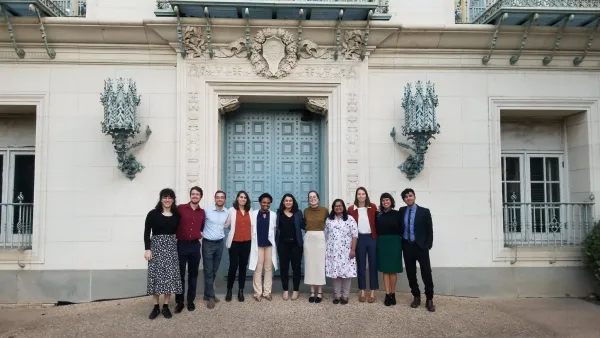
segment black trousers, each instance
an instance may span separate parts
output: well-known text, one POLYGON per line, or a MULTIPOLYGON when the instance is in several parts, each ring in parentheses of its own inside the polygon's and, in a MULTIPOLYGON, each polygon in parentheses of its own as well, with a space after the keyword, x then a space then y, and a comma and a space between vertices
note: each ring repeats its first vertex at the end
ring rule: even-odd
POLYGON ((182 294, 176 294, 176 303, 184 303, 184 296, 186 287, 185 281, 186 265, 188 272, 188 278, 187 301, 188 303, 194 303, 196 295, 198 273, 201 256, 201 244, 199 240, 190 241, 178 240, 177 243, 179 262, 181 282, 182 282, 182 294))
POLYGON ((227 289, 232 289, 234 284, 235 280, 236 271, 238 271, 238 277, 239 289, 244 289, 246 280, 246 274, 248 263, 251 247, 251 241, 237 242, 233 241, 229 249, 229 265, 227 281, 227 289))
POLYGON ((288 292, 289 286, 289 267, 291 262, 293 274, 293 291, 299 291, 299 289, 301 278, 301 264, 303 253, 303 248, 299 246, 296 241, 289 243, 279 243, 278 250, 280 265, 280 274, 283 290, 288 292))
POLYGON ((420 297, 420 291, 416 273, 416 264, 418 261, 421 271, 421 275, 425 288, 425 295, 428 300, 433 299, 434 291, 434 286, 432 276, 432 271, 430 262, 429 251, 420 247, 414 242, 410 242, 403 239, 402 242, 402 248, 405 266, 405 269, 411 292, 414 297, 420 297))

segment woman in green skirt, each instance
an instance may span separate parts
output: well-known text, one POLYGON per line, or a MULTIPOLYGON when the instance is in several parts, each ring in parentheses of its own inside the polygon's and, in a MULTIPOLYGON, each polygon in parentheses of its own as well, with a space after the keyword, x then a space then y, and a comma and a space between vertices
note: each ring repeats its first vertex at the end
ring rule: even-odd
POLYGON ((377 249, 377 270, 383 273, 384 286, 386 294, 384 302, 385 306, 396 305, 395 295, 397 280, 397 273, 403 272, 402 262, 401 217, 399 211, 394 210, 395 204, 394 198, 388 192, 381 194, 380 201, 380 211, 376 218, 376 231, 378 235, 376 247, 377 249))

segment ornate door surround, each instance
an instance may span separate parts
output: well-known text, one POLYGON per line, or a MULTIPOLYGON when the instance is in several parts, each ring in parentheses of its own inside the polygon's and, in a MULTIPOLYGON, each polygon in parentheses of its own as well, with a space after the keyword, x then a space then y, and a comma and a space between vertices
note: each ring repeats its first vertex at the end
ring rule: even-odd
POLYGON ((360 140, 366 140, 366 118, 361 118, 361 114, 366 111, 366 80, 367 64, 353 61, 321 62, 303 61, 283 79, 269 79, 256 73, 249 61, 244 59, 228 60, 180 60, 178 62, 178 104, 177 161, 180 165, 176 179, 176 189, 181 196, 187 196, 190 186, 199 185, 205 190, 207 198, 203 200, 203 206, 212 204, 212 193, 221 188, 221 155, 222 143, 220 110, 225 102, 230 103, 232 96, 318 97, 327 99, 326 132, 323 139, 326 174, 323 181, 324 195, 321 199, 324 204, 341 197, 347 201, 353 199, 355 188, 366 183, 368 176, 368 164, 366 160, 366 147, 360 145, 360 140))

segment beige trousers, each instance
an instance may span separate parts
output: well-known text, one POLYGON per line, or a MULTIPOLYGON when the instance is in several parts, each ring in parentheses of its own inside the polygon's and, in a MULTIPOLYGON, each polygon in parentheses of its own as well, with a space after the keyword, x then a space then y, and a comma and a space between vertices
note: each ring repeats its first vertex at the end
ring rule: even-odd
POLYGON ((253 287, 255 296, 267 296, 271 295, 272 285, 272 276, 273 278, 272 270, 273 266, 272 257, 272 246, 267 247, 258 247, 258 260, 256 268, 254 272, 253 279, 253 287), (264 286, 262 279, 263 271, 264 267, 264 286))

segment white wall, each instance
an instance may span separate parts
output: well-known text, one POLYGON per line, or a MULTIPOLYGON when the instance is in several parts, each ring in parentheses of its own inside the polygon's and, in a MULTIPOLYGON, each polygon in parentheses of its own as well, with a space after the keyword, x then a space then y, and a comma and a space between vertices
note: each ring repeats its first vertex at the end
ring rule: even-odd
MULTIPOLYGON (((590 124, 586 113, 580 113, 570 116, 566 119, 567 135, 567 158, 570 198, 571 202, 576 202, 589 201, 592 184, 591 180, 593 167, 589 157, 591 146, 588 141, 590 124)), ((596 176, 596 180, 600 180, 600 177, 596 176)))
MULTIPOLYGON (((0 94, 33 92, 46 94, 49 132, 48 142, 47 167, 41 168, 47 177, 47 187, 41 187, 46 195, 47 205, 38 207, 44 208, 46 217, 37 225, 45 227, 44 265, 31 265, 31 269, 120 269, 145 268, 147 263, 143 259, 143 231, 145 214, 157 203, 159 189, 175 186, 176 95, 176 72, 174 67, 122 66, 81 66, 17 65, 0 65, 0 74, 12 81, 0 81, 0 94), (131 182, 116 168, 117 162, 110 137, 102 134, 100 124, 103 118, 103 108, 99 100, 107 77, 131 77, 137 81, 138 90, 142 97, 138 112, 143 125, 149 124, 153 132, 149 141, 138 150, 136 157, 146 168, 131 182)), ((0 269, 15 267, 1 264, 0 269)))
MULTIPOLYGON (((465 266, 477 267, 488 266, 510 266, 508 262, 492 262, 492 223, 490 193, 490 147, 491 137, 489 131, 490 98, 551 99, 563 98, 568 101, 584 98, 597 98, 600 91, 599 75, 587 73, 505 71, 370 69, 368 98, 372 113, 370 120, 360 122, 369 125, 369 161, 370 165, 368 187, 373 199, 378 199, 381 193, 387 191, 393 193, 399 205, 403 205, 399 194, 404 188, 411 187, 416 190, 417 202, 432 210, 434 221, 434 247, 431 253, 433 266, 465 266), (401 105, 404 84, 419 80, 429 80, 435 83, 439 101, 438 114, 441 132, 432 143, 425 159, 425 170, 410 182, 397 167, 406 159, 409 153, 392 142, 389 132, 394 125, 398 131, 404 122, 404 111, 401 105)), ((595 182, 600 181, 600 160, 592 153, 595 182)), ((522 260, 516 264, 532 265, 548 263, 522 260)), ((599 191, 600 187, 594 182, 593 190, 599 191)), ((598 116, 591 116, 592 121, 598 121, 598 116)))
POLYGON ((35 146, 35 129, 36 123, 35 116, 25 116, 21 117, 13 115, 7 116, 0 115, 0 147, 30 147, 35 146))
POLYGON ((531 120, 522 119, 518 120, 505 120, 501 121, 501 143, 502 151, 565 151, 565 146, 563 139, 564 130, 562 121, 557 121, 531 120))

